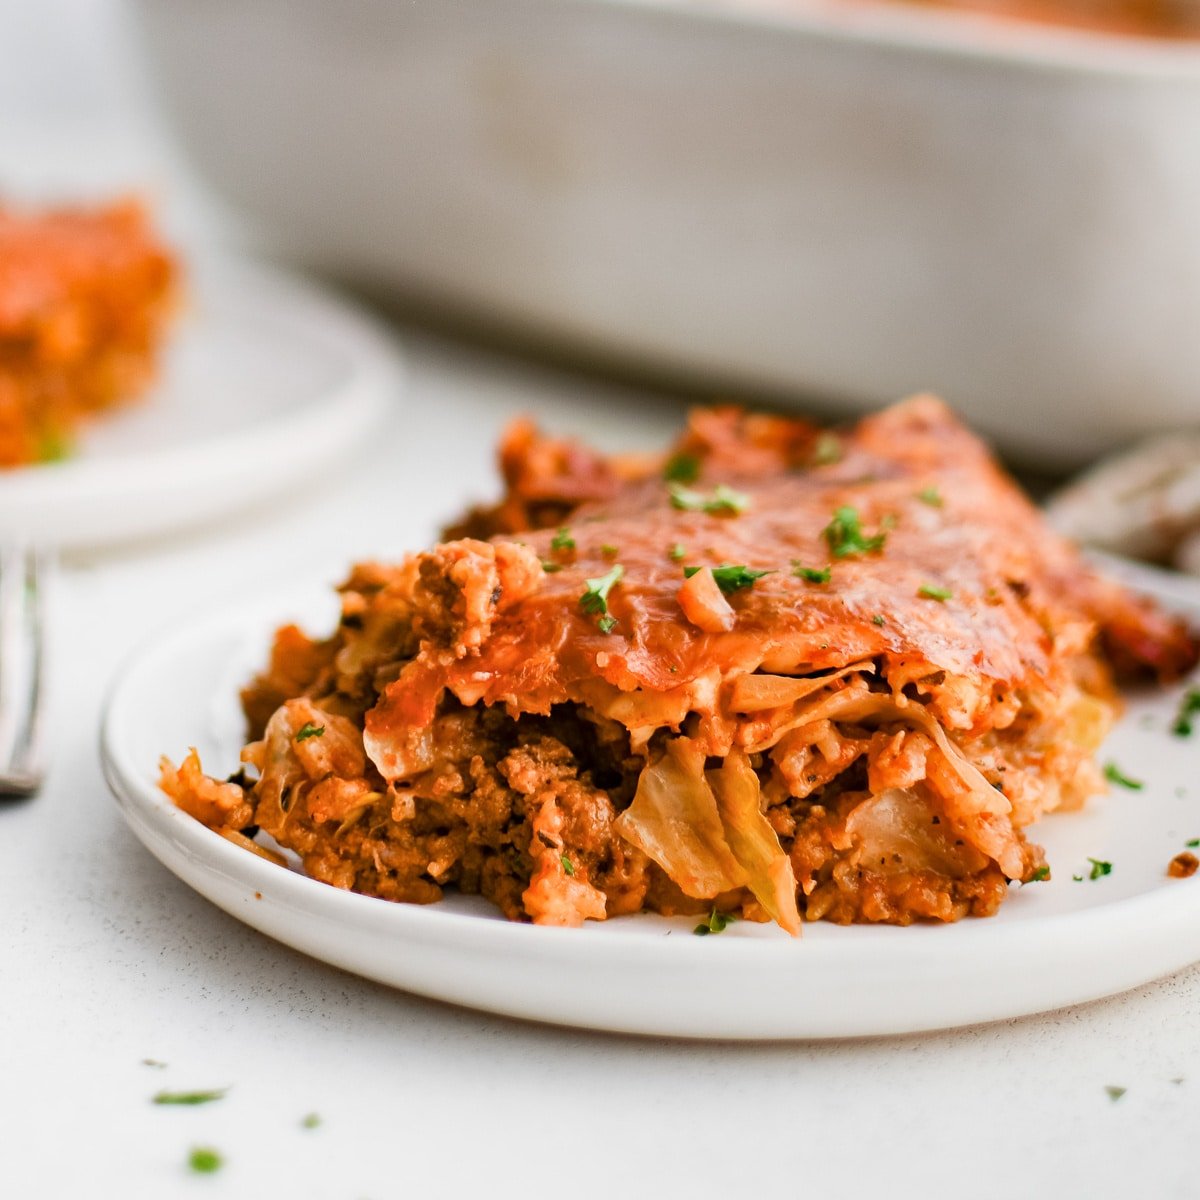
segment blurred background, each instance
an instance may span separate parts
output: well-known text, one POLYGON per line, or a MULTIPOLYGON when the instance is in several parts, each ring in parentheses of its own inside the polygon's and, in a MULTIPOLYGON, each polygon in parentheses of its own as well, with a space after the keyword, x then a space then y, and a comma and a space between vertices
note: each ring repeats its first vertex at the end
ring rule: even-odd
POLYGON ((1200 349, 1200 41, 1182 36, 1193 0, 1070 0, 1023 5, 1038 22, 922 4, 825 0, 441 0, 437 3, 300 0, 2 0, 0 21, 0 186, 19 197, 143 190, 189 246, 215 240, 306 267, 383 300, 393 311, 608 373, 830 415, 857 413, 918 390, 939 391, 1020 467, 1059 475, 1195 419, 1200 349))

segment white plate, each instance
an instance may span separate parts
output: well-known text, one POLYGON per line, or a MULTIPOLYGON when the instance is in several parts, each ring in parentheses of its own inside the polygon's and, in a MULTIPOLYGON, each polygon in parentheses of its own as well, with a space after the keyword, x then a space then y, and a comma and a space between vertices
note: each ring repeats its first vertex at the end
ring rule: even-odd
POLYGON ((290 276, 258 266, 217 263, 189 267, 187 307, 170 342, 158 384, 135 406, 97 419, 86 428, 75 456, 63 462, 0 472, 0 534, 16 534, 71 550, 159 535, 212 520, 265 499, 331 468, 359 448, 400 392, 402 375, 395 345, 374 323, 351 307, 290 276))
MULTIPOLYGON (((109 701, 101 742, 106 776, 133 831, 172 872, 226 911, 264 933, 324 961, 387 984, 472 1007, 555 1023, 654 1035, 726 1038, 813 1038, 906 1033, 1007 1018, 1083 1002, 1131 988, 1200 960, 1200 879, 1169 880, 1165 866, 1200 830, 1200 783, 1195 783, 1200 731, 1190 742, 1169 733, 1182 688, 1136 695, 1102 755, 1145 783, 1143 791, 1116 790, 1079 813, 1049 818, 1034 833, 1047 848, 1053 881, 1014 889, 998 917, 946 926, 868 927, 807 926, 799 942, 769 928, 738 923, 719 937, 692 937, 693 921, 637 915, 570 931, 506 923, 485 903, 454 897, 430 908, 396 904, 333 889, 238 849, 176 809, 155 787, 157 756, 197 745, 210 771, 236 770, 241 728, 235 688, 263 659, 271 627, 293 617, 327 629, 333 606, 297 613, 294 600, 228 614, 170 637, 145 651, 124 671, 109 701), (1113 862, 1112 874, 1090 881, 1088 857, 1113 862)), ((1157 574, 1135 568, 1129 576, 1157 590, 1157 574)), ((1187 589, 1192 613, 1200 612, 1200 588, 1187 589)))

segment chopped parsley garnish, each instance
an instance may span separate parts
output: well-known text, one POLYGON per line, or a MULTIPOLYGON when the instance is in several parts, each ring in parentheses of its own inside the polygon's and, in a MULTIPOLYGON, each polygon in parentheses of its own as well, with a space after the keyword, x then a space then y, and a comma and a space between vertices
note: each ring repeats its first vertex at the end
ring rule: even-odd
MULTIPOLYGON (((774 572, 770 570, 753 569, 743 565, 725 564, 711 568, 713 577, 722 593, 729 594, 750 587, 759 579, 774 572)), ((697 566, 684 567, 684 576, 690 578, 704 568, 697 566)))
POLYGON ((606 557, 614 557, 619 553, 619 549, 617 546, 610 544, 602 544, 599 549, 601 554, 606 557))
POLYGON ((921 585, 918 589, 917 594, 919 597, 932 599, 943 602, 949 599, 953 596, 953 590, 926 583, 921 585))
POLYGON ((694 927, 693 934, 701 936, 712 934, 718 934, 724 932, 729 925, 738 919, 736 914, 720 912, 714 907, 706 920, 694 927))
POLYGON ((806 567, 797 560, 792 560, 792 575, 811 583, 828 583, 831 578, 831 567, 819 568, 806 567))
POLYGON ((737 515, 746 511, 750 503, 749 497, 722 484, 717 485, 710 494, 705 494, 686 487, 678 482, 669 484, 670 501, 674 508, 686 511, 700 511, 715 515, 737 515))
POLYGON ((182 1092, 160 1091, 153 1096, 152 1102, 158 1105, 196 1106, 220 1100, 225 1096, 228 1088, 213 1089, 182 1092))
POLYGON ((666 481, 687 484, 694 483, 699 476, 701 468, 701 462, 697 456, 683 452, 679 452, 671 456, 664 465, 663 477, 666 481))
POLYGON ((880 614, 875 614, 872 618, 872 623, 878 626, 883 626, 885 623, 885 618, 880 614))
POLYGON ((1195 848, 1200 847, 1200 838, 1193 838, 1186 841, 1185 845, 1189 848, 1195 848))
POLYGON ((1189 689, 1182 699, 1179 710, 1172 728, 1172 733, 1179 737, 1190 737, 1193 732, 1193 718, 1200 713, 1200 689, 1189 689))
POLYGON ((320 1126, 321 1122, 321 1118, 319 1114, 315 1112, 310 1112, 301 1120, 301 1127, 305 1129, 314 1129, 320 1126))
POLYGON ((559 528, 550 544, 551 551, 559 551, 574 550, 576 547, 576 543, 568 528, 564 526, 559 528))
POLYGON ((1125 1087, 1114 1085, 1106 1085, 1104 1089, 1111 1101, 1115 1102, 1119 1100, 1126 1094, 1127 1090, 1125 1087))
POLYGON ((686 547, 681 543, 674 543, 668 551, 668 557, 673 561, 681 561, 686 555, 686 547))
POLYGON ((836 434, 829 431, 823 431, 819 436, 816 442, 812 456, 812 465, 829 465, 839 462, 843 456, 843 450, 841 440, 836 434))
POLYGON ((565 853, 560 856, 562 868, 567 876, 573 877, 575 874, 575 868, 570 858, 565 853))
POLYGON ((608 614, 608 597, 612 587, 620 581, 624 574, 624 567, 616 563, 604 576, 586 579, 586 589, 580 599, 580 604, 585 612, 597 614, 608 614))
POLYGON ((926 504, 933 507, 942 507, 944 502, 939 490, 936 486, 929 486, 916 493, 916 498, 926 504))
POLYGON ((605 615, 600 617, 597 623, 600 632, 607 635, 617 626, 618 622, 616 618, 610 615, 605 615))
POLYGON ((223 1159, 218 1151, 210 1147, 195 1147, 190 1152, 188 1162, 192 1171, 206 1174, 213 1173, 219 1170, 223 1164, 223 1159))
POLYGON ((1041 865, 1030 877, 1026 882, 1040 882, 1050 880, 1050 869, 1048 865, 1041 865))
POLYGON ((1080 874, 1076 874, 1072 876, 1073 881, 1079 882, 1083 881, 1083 876, 1080 874))
POLYGON ((1141 790, 1145 786, 1143 781, 1133 779, 1125 775, 1115 763, 1110 761, 1104 767, 1104 776, 1108 781, 1131 790, 1141 790))
POLYGON ((558 563, 548 560, 542 560, 541 564, 542 568, 545 573, 556 573, 562 569, 562 565, 558 563))
POLYGON ((842 506, 835 511, 832 521, 823 531, 823 535, 833 555, 838 559, 871 552, 881 549, 886 540, 886 533, 881 532, 869 537, 862 530, 858 510, 850 506, 842 506))
POLYGON ((302 742, 311 738, 324 736, 325 726, 317 726, 310 722, 306 722, 297 732, 294 737, 295 742, 302 742))
POLYGON ((1111 874, 1113 869, 1111 862, 1100 860, 1094 858, 1088 857, 1088 861, 1092 864, 1088 878, 1093 881, 1105 876, 1111 874))

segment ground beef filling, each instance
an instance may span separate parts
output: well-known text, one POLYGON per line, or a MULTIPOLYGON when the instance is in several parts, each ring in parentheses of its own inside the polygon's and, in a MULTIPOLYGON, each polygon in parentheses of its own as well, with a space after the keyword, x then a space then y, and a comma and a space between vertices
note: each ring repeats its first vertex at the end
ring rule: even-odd
MULTIPOLYGON (((654 862, 615 833, 614 820, 631 803, 645 759, 629 753, 628 734, 611 722, 589 719, 575 705, 556 708, 550 717, 523 716, 515 721, 499 709, 450 703, 435 721, 436 765, 405 785, 389 787, 367 767, 365 780, 302 779, 276 799, 249 791, 255 825, 301 858, 306 873, 328 884, 395 901, 432 903, 448 888, 490 900, 508 919, 570 924, 649 909, 668 915, 706 912, 715 902, 686 896, 654 862)), ((959 864, 956 875, 873 860, 868 847, 847 832, 847 819, 862 800, 863 769, 854 767, 803 800, 782 796, 776 780, 772 821, 803 885, 799 908, 808 920, 902 924, 995 913, 1008 884, 999 868, 982 857, 959 864)), ((764 755, 757 768, 765 776, 777 770, 764 755)), ((717 900, 735 907, 737 896, 717 900)))

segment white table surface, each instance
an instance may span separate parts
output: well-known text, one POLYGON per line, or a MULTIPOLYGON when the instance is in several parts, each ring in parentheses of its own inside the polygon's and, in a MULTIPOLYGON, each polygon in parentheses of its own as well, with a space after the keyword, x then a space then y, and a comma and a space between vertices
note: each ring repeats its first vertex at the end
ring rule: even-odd
MULTIPOLYGON (((1083 1009, 945 1034, 854 1043, 723 1045, 642 1040, 542 1028, 438 1005, 358 980, 270 942, 209 905, 158 865, 125 828, 101 778, 95 742, 104 693, 121 661, 154 632, 297 578, 334 581, 354 557, 394 555, 428 541, 440 520, 495 489, 490 447, 506 418, 521 410, 616 445, 662 436, 679 417, 672 405, 409 332, 411 387, 368 457, 338 479, 218 530, 66 564, 55 595, 51 715, 54 767, 38 799, 0 809, 0 1197, 405 1197, 588 1197, 943 1196, 1183 1197, 1200 1195, 1200 968, 1083 1009), (152 1106, 154 1091, 230 1086, 224 1101, 197 1109, 152 1106), (214 1176, 191 1175, 185 1161, 194 1145, 218 1147, 226 1165, 214 1176), (318 1129, 301 1128, 310 1111, 322 1117, 318 1129), (1114 1102, 1105 1085, 1129 1089, 1114 1102)), ((172 221, 200 227, 198 202, 144 131, 85 130, 68 118, 53 138, 0 122, 0 176, 37 190, 141 178, 155 185, 172 221)))

